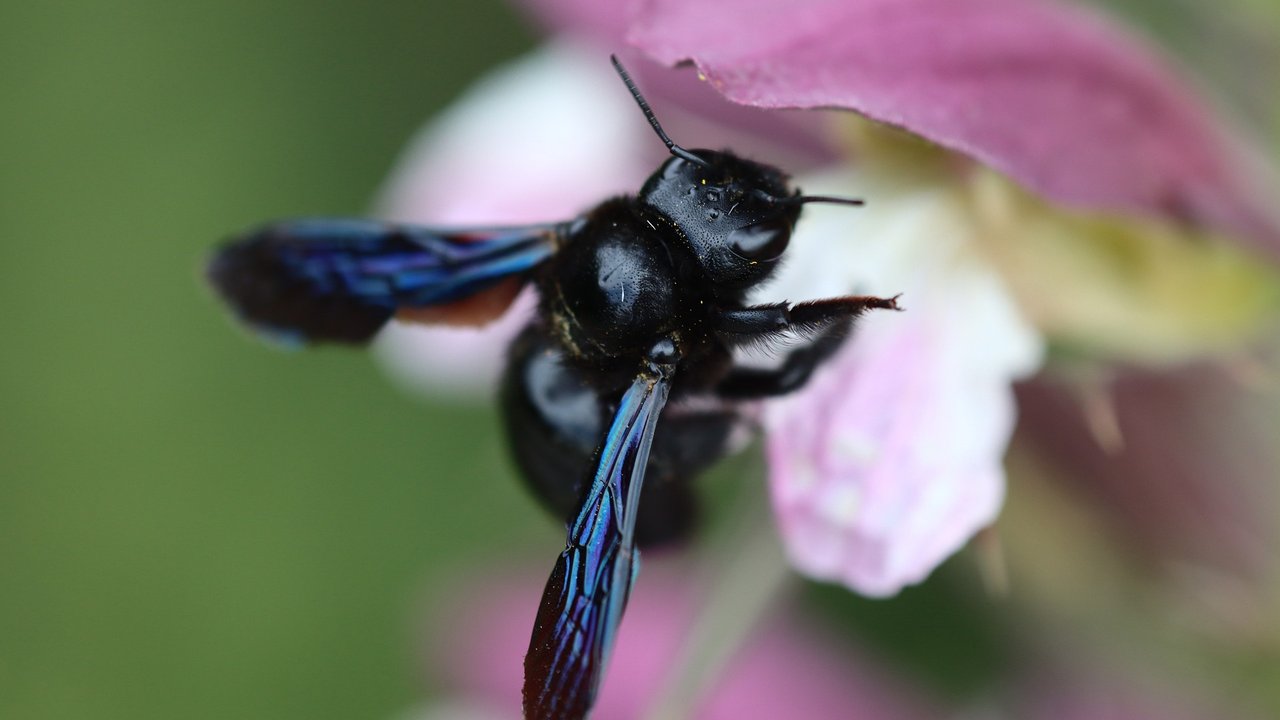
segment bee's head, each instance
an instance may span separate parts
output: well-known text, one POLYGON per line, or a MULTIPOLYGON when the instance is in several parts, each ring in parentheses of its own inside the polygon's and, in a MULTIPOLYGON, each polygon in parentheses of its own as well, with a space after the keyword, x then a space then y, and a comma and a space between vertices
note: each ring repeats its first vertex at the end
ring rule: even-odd
POLYGON ((776 168, 740 158, 728 152, 696 150, 690 152, 702 162, 674 156, 662 165, 640 190, 640 198, 673 221, 714 283, 731 288, 747 288, 763 280, 770 274, 787 247, 801 207, 788 190, 786 176, 776 168))
POLYGON ((646 101, 615 57, 613 64, 654 129, 673 155, 652 175, 640 190, 640 199, 670 219, 685 238, 712 282, 729 289, 746 289, 768 278, 786 249, 803 204, 811 201, 860 205, 860 200, 803 195, 790 189, 787 175, 775 167, 742 158, 728 151, 688 150, 675 144, 662 129, 646 101))

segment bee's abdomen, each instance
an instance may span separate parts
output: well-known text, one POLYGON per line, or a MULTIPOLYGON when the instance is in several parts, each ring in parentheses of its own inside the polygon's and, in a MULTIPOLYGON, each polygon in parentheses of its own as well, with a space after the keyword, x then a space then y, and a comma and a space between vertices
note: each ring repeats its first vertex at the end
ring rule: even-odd
MULTIPOLYGON (((616 409, 616 393, 603 398, 587 377, 567 365, 558 345, 536 321, 513 342, 501 389, 501 403, 512 457, 530 491, 555 516, 570 523, 580 508, 584 494, 590 486, 597 445, 616 409)), ((682 541, 693 531, 698 508, 690 482, 727 452, 729 436, 740 422, 731 407, 717 412, 681 413, 680 407, 669 407, 656 431, 637 517, 637 543, 645 548, 682 541)))

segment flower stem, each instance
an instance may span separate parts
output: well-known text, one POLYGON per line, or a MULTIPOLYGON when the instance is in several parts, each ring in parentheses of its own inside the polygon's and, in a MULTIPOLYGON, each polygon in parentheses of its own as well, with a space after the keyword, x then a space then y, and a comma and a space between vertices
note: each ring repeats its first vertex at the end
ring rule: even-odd
POLYGON ((792 587, 794 575, 790 571, 761 493, 753 488, 742 494, 745 511, 735 512, 730 527, 706 547, 694 565, 698 574, 706 580, 708 589, 682 649, 659 690, 644 720, 678 720, 694 717, 696 709, 730 660, 760 623, 792 587))

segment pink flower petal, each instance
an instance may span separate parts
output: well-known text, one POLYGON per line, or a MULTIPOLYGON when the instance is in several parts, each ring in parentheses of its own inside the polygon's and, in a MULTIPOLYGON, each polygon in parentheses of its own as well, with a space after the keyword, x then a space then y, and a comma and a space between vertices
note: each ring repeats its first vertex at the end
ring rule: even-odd
POLYGON ((764 108, 843 108, 898 126, 990 165, 1055 201, 1087 208, 1168 216, 1235 233, 1280 258, 1280 219, 1237 172, 1235 160, 1206 106, 1146 45, 1084 9, 1043 0, 812 0, 801 4, 768 0, 650 0, 637 16, 628 39, 664 63, 693 60, 714 87, 736 102, 764 108))
POLYGON ((1109 455, 1087 431, 1080 400, 1064 387, 1046 380, 1030 384, 1021 391, 1025 416, 1021 435, 1050 455, 1079 493, 1094 500, 1098 509, 1113 520, 1116 530, 1156 557, 1172 564, 1208 569, 1256 589, 1268 581, 1280 532, 1274 509, 1280 505, 1275 479, 1280 476, 1280 457, 1273 443, 1280 432, 1272 409, 1265 406, 1250 408, 1242 391, 1217 368, 1197 367, 1162 373, 1130 373, 1121 376, 1111 387, 1123 448, 1109 455))
MULTIPOLYGON (((933 706, 925 689, 905 684, 868 656, 841 644, 788 616, 776 614, 765 621, 725 666, 719 681, 692 715, 702 720, 746 720, 784 718, 864 718, 872 720, 979 717, 1005 717, 1035 720, 1187 720, 1258 717, 1241 711, 1248 698, 1223 706, 1184 683, 1178 686, 1134 673, 1151 669, 1111 666, 1105 659, 1054 638, 1054 649, 1070 653, 1059 661, 1037 654, 1006 677, 1004 687, 965 710, 933 706)), ((433 687, 444 680, 449 700, 415 716, 430 720, 519 717, 522 660, 543 580, 518 573, 510 580, 467 583, 453 601, 437 608, 423 637, 433 687)), ((658 564, 646 567, 634 591, 593 719, 624 720, 646 717, 688 636, 696 599, 685 571, 658 564)))
POLYGON ((953 268, 928 280, 926 287, 906 295, 907 312, 866 317, 851 342, 804 391, 766 406, 767 445, 774 505, 792 564, 813 577, 840 581, 865 594, 884 597, 920 580, 994 519, 1004 499, 1002 459, 1015 420, 1011 381, 1037 368, 1041 351, 1037 336, 1020 318, 994 276, 973 266, 953 268))
POLYGON ((1015 706, 1010 716, 1035 720, 1241 720, 1258 717, 1246 709, 1248 701, 1240 697, 1230 705, 1224 706, 1195 694, 1195 688, 1137 677, 1128 669, 1107 667, 1107 662, 1092 658, 1092 666, 1084 667, 1085 657, 1076 657, 1071 663, 1058 667, 1050 665, 1034 668, 1018 689, 1015 706))
MULTIPOLYGON (((809 629, 781 618, 772 618, 733 658, 694 716, 706 720, 860 717, 887 720, 934 718, 902 686, 873 665, 842 648, 835 648, 809 629)), ((468 593, 466 604, 437 621, 428 653, 456 689, 488 708, 509 708, 509 717, 519 716, 522 661, 543 580, 530 576, 520 583, 489 583, 468 593)), ((593 717, 599 720, 625 720, 644 717, 659 693, 687 636, 696 607, 688 578, 675 575, 658 563, 646 563, 641 581, 635 586, 593 717)))
POLYGON ((832 140, 827 118, 811 113, 787 113, 771 112, 730 102, 691 73, 673 73, 627 46, 625 38, 636 10, 636 2, 597 2, 590 0, 521 0, 517 3, 550 32, 589 43, 598 49, 592 61, 607 66, 608 54, 617 54, 647 97, 670 136, 686 147, 730 147, 750 157, 759 157, 794 172, 828 163, 836 159, 841 151, 832 140))

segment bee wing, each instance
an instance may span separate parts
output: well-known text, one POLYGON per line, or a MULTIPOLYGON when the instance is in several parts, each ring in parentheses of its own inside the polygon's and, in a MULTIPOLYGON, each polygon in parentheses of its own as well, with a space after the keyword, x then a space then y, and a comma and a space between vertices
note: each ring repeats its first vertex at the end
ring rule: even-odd
POLYGON ((657 420, 669 392, 671 374, 646 372, 637 377, 623 396, 610 427, 597 451, 594 478, 578 515, 569 528, 566 549, 561 554, 544 590, 526 658, 523 699, 526 718, 541 720, 577 719, 585 717, 595 699, 640 560, 634 543, 636 512, 657 420))
POLYGON ((248 325, 275 339, 291 343, 328 342, 362 343, 367 341, 398 311, 447 305, 473 297, 512 277, 523 281, 530 270, 554 253, 562 228, 556 224, 490 229, 442 229, 350 219, 301 219, 269 224, 220 247, 208 265, 207 276, 220 295, 248 325))

